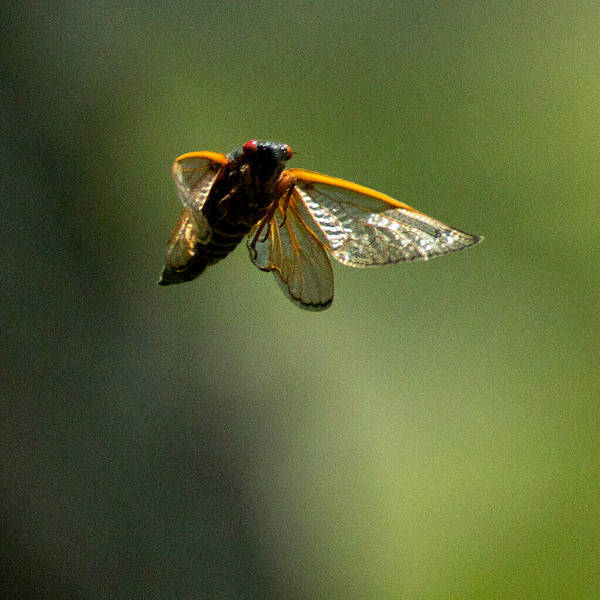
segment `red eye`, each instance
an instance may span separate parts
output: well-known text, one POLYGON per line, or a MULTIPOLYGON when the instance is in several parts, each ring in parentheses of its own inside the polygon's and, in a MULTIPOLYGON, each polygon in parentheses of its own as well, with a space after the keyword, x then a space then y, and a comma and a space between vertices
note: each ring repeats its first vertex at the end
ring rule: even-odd
POLYGON ((290 146, 288 145, 286 145, 285 149, 288 155, 288 158, 291 158, 293 156, 293 152, 290 146))
POLYGON ((258 144, 257 140, 250 140, 246 142, 245 142, 242 147, 244 152, 246 153, 250 153, 254 152, 257 148, 258 144))

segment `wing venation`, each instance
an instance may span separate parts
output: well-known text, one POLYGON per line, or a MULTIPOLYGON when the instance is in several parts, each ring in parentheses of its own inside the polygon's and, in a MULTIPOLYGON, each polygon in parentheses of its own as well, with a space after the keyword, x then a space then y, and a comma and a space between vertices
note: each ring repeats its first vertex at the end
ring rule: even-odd
POLYGON ((331 305, 333 297, 333 272, 327 252, 322 244, 306 225, 300 217, 293 198, 285 210, 280 206, 268 224, 268 234, 260 233, 254 244, 253 242, 260 228, 260 222, 249 235, 248 242, 251 259, 258 268, 265 271, 272 271, 276 280, 288 298, 304 309, 317 311, 326 309, 331 305))
POLYGON ((346 187, 327 182, 327 177, 323 175, 321 180, 304 181, 297 178, 294 192, 299 204, 303 205, 318 228, 317 234, 322 243, 326 244, 335 259, 348 266, 364 267, 429 259, 477 244, 481 238, 451 227, 395 200, 392 205, 383 194, 371 195, 364 192, 369 190, 349 183, 346 187))

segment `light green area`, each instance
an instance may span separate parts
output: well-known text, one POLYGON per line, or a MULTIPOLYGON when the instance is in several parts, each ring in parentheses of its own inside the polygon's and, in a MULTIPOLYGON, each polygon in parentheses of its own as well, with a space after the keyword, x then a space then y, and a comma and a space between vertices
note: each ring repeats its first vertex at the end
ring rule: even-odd
POLYGON ((22 244, 4 279, 26 286, 9 314, 15 347, 9 423, 9 515, 25 514, 26 547, 88 597, 380 599, 591 599, 600 597, 600 331, 598 314, 600 274, 600 4, 592 2, 445 2, 187 2, 168 5, 95 3, 15 11, 8 83, 8 168, 19 188, 5 204, 29 203, 14 232, 29 219, 43 244, 22 244), (164 244, 180 210, 169 174, 174 156, 193 150, 229 151, 251 137, 287 142, 295 152, 292 163, 379 189, 451 225, 486 237, 482 246, 428 263, 363 271, 335 265, 336 295, 332 308, 321 314, 301 311, 284 298, 271 276, 254 269, 243 247, 190 285, 157 288, 164 244), (222 508, 222 496, 240 495, 245 551, 238 548, 238 526, 222 508))

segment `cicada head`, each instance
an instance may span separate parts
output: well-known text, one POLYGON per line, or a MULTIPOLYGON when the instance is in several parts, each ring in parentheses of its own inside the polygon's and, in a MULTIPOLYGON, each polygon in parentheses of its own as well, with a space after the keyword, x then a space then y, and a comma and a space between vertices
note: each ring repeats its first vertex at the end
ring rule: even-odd
POLYGON ((243 145, 231 152, 228 156, 229 160, 239 162, 241 165, 246 164, 250 165, 262 185, 268 185, 269 182, 274 182, 283 170, 287 161, 292 157, 293 153, 290 147, 286 144, 268 141, 248 140, 243 145))

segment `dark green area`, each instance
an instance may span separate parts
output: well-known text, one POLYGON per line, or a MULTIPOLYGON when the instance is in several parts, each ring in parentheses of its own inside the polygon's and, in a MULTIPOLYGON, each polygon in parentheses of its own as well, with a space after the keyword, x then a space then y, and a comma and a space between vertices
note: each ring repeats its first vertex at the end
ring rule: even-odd
POLYGON ((18 3, 3 10, 0 155, 2 159, 2 447, 0 466, 3 586, 10 598, 184 598, 431 599, 600 598, 599 244, 600 240, 600 6, 592 2, 243 2, 117 3, 18 3), (482 246, 431 262, 369 271, 335 266, 336 296, 332 308, 321 314, 301 311, 284 298, 271 276, 254 269, 243 247, 188 285, 156 287, 166 240, 180 210, 170 175, 172 159, 190 150, 228 151, 251 137, 287 142, 295 152, 292 164, 372 186, 457 227, 487 237, 482 246))

